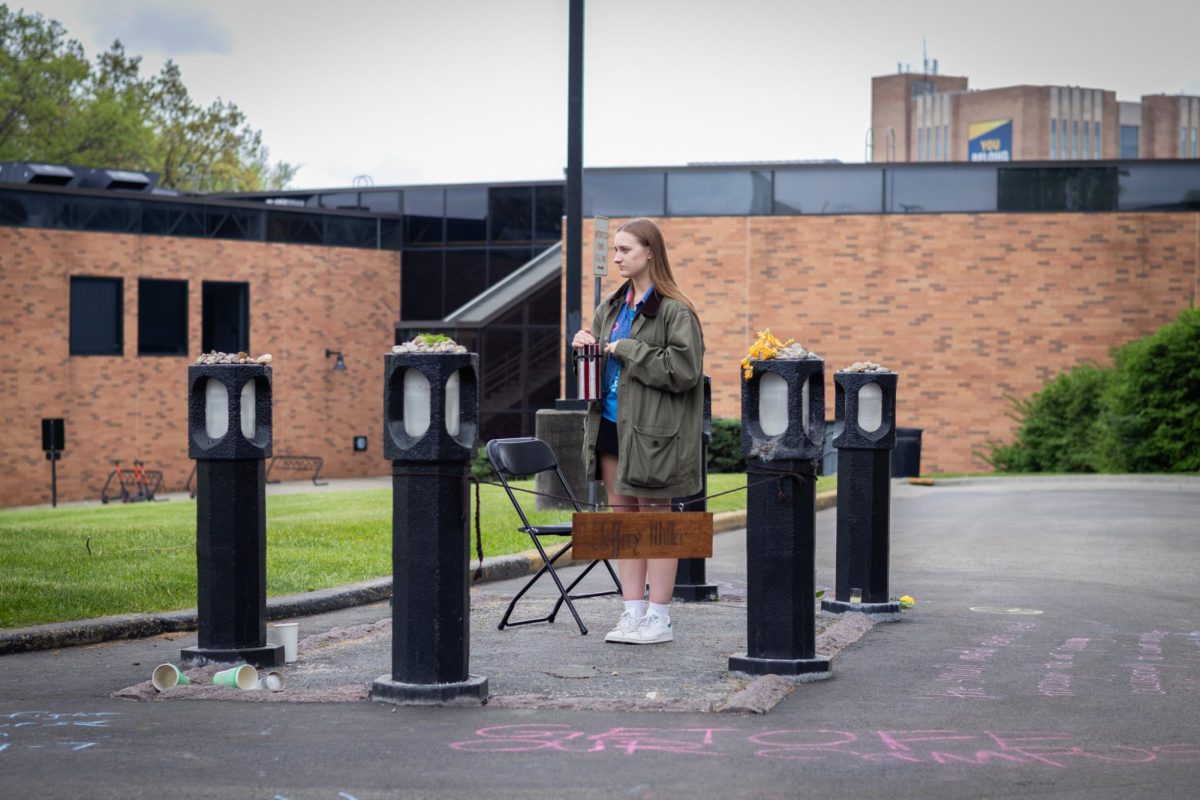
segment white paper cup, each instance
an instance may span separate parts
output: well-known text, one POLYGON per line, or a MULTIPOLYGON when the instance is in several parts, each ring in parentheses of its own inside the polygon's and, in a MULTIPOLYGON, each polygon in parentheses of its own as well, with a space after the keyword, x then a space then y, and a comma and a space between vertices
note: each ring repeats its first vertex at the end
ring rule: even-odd
POLYGON ((286 686, 286 680, 283 673, 275 670, 270 670, 265 672, 259 677, 257 688, 262 690, 275 691, 282 691, 286 686))
POLYGON ((284 645, 284 663, 291 663, 297 661, 298 639, 298 623, 273 623, 271 629, 274 633, 274 643, 284 645))
POLYGON ((176 665, 169 663, 164 663, 155 668, 152 674, 151 682, 155 689, 160 692, 177 686, 190 684, 190 680, 176 665))

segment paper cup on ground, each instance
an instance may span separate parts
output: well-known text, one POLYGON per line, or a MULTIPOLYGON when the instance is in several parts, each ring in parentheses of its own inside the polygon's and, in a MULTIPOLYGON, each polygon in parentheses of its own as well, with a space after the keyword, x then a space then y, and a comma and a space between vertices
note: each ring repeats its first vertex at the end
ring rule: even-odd
POLYGON ((190 684, 190 680, 176 665, 169 663, 164 663, 155 668, 152 674, 151 682, 156 690, 161 692, 177 686, 190 684))
POLYGON ((227 686, 245 690, 256 688, 258 683, 257 673, 253 667, 247 664, 234 667, 218 672, 213 677, 213 684, 227 686))
POLYGON ((274 633, 275 643, 284 645, 284 663, 291 663, 297 661, 298 639, 298 623, 275 623, 270 627, 274 633))
POLYGON ((286 680, 283 673, 275 670, 265 671, 259 678, 257 686, 258 689, 272 691, 282 691, 286 686, 286 680))

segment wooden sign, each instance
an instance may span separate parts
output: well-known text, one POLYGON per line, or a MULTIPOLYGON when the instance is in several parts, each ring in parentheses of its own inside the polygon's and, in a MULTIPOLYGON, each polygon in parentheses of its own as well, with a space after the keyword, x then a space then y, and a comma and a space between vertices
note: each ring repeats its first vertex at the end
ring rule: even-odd
POLYGON ((707 558, 712 557, 713 516, 712 512, 614 512, 610 513, 574 513, 573 518, 573 557, 579 559, 707 558))

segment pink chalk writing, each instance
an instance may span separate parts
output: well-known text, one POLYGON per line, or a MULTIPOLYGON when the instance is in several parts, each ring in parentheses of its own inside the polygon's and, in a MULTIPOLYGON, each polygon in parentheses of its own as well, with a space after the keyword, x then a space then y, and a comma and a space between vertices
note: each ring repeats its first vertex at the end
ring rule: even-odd
POLYGON ((492 726, 476 730, 474 738, 448 744, 453 749, 466 752, 518 753, 545 750, 584 755, 611 754, 630 756, 645 754, 724 756, 748 755, 792 761, 865 761, 953 768, 1011 767, 1016 766, 1062 770, 1093 764, 1126 765, 1200 762, 1200 741, 1150 744, 1104 739, 1083 743, 1075 733, 1050 731, 963 731, 955 729, 892 729, 859 731, 822 728, 769 729, 749 733, 732 728, 686 727, 617 727, 593 733, 565 724, 534 723, 492 726))
POLYGON ((1056 697, 1073 696, 1072 683, 1072 673, 1075 655, 1086 650, 1091 638, 1076 637, 1069 639, 1049 654, 1049 660, 1043 666, 1047 671, 1039 681, 1038 688, 1040 694, 1047 697, 1056 697))
POLYGON ((1162 687, 1159 666, 1163 660, 1163 641, 1169 633, 1165 631, 1153 630, 1139 635, 1137 663, 1130 664, 1130 683, 1133 694, 1167 694, 1162 687))
POLYGON ((1004 648, 1013 646, 1026 633, 1034 629, 1038 623, 1030 622, 1018 622, 1007 625, 1002 632, 984 638, 971 647, 958 652, 954 663, 934 665, 941 670, 934 679, 934 688, 923 692, 923 696, 967 699, 999 699, 987 689, 987 673, 990 666, 989 662, 1004 648))

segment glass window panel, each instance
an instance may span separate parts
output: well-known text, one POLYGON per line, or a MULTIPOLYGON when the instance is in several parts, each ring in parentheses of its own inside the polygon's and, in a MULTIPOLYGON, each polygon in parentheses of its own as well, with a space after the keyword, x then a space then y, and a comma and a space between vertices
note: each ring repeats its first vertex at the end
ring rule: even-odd
POLYGON ((46 193, 11 191, 0 191, 0 224, 20 226, 62 228, 69 228, 70 212, 70 196, 46 193))
MULTIPOLYGON (((542 324, 554 326, 555 337, 557 341, 563 302, 561 291, 561 276, 533 295, 529 301, 529 323, 533 325, 542 324)), ((556 353, 554 370, 557 379, 558 366, 556 353)))
POLYGON ((488 276, 488 286, 494 285, 499 282, 522 266, 534 258, 535 250, 530 248, 492 248, 489 255, 488 276))
POLYGON ((1190 164, 1186 165, 1139 163, 1122 167, 1119 174, 1118 209, 1123 210, 1200 210, 1200 164, 1190 164))
POLYGON ((401 257, 401 319, 421 320, 442 319, 444 315, 442 295, 443 287, 443 251, 421 251, 405 250, 401 257))
POLYGON ((313 213, 299 213, 278 211, 273 209, 267 213, 267 241, 294 244, 323 244, 322 220, 321 215, 313 213))
POLYGON ((71 227, 78 230, 112 232, 122 232, 135 233, 139 231, 140 221, 140 206, 136 201, 111 198, 89 197, 78 196, 71 199, 71 227))
POLYGON ((1117 193, 1117 170, 1113 167, 1055 167, 1051 168, 1000 168, 998 178, 998 211, 1108 211, 1116 209, 1117 193))
POLYGON ((531 242, 533 237, 533 187, 495 187, 490 189, 490 207, 491 241, 496 242, 531 242))
POLYGON ((365 248, 375 248, 377 244, 377 220, 369 218, 349 217, 329 215, 323 218, 323 243, 329 246, 335 246, 365 248))
POLYGON ((1078 120, 1072 120, 1072 135, 1071 158, 1074 160, 1079 158, 1079 125, 1078 120))
POLYGON ((565 190, 564 185, 548 185, 535 187, 535 221, 534 238, 535 242, 547 244, 561 240, 563 235, 564 194, 565 190))
POLYGON ((1050 121, 1050 156, 1051 160, 1057 160, 1058 156, 1057 139, 1057 120, 1053 118, 1050 121))
POLYGON ((1090 121, 1084 120, 1082 127, 1082 151, 1081 149, 1082 158, 1087 159, 1091 158, 1090 149, 1090 121))
POLYGON ((187 326, 188 282, 183 280, 138 279, 138 355, 187 355, 187 326))
POLYGON ((123 355, 123 280, 119 278, 107 278, 70 276, 70 305, 69 354, 74 355, 123 355))
POLYGON ((684 172, 667 172, 667 215, 738 215, 770 213, 771 186, 770 174, 766 172, 722 170, 706 171, 696 170, 684 172))
POLYGON ((776 171, 774 183, 775 200, 774 211, 778 214, 826 214, 881 213, 882 207, 883 170, 878 169, 816 168, 776 171))
POLYGON ((319 196, 320 206, 324 208, 347 210, 356 210, 360 208, 357 192, 342 192, 338 193, 323 194, 319 196))
POLYGON ((142 204, 141 219, 141 232, 145 234, 181 236, 206 236, 206 231, 203 206, 168 203, 148 202, 142 204))
POLYGON ((447 250, 445 254, 444 287, 444 317, 473 299, 487 287, 487 251, 483 249, 472 249, 468 250, 447 250))
POLYGON ((990 166, 972 167, 940 167, 893 167, 888 170, 888 211, 894 213, 971 212, 996 211, 996 169, 990 166))
POLYGON ((403 204, 405 219, 405 241, 407 245, 439 245, 443 243, 443 224, 445 213, 444 190, 440 189, 406 189, 403 194, 403 204))
POLYGON ((249 284, 244 282, 229 282, 203 281, 202 286, 202 352, 216 351, 230 353, 249 352, 249 284))
POLYGON ((1120 158, 1125 159, 1136 159, 1138 155, 1139 134, 1140 130, 1139 126, 1120 126, 1120 158))
POLYGON ((656 217, 664 215, 664 175, 658 172, 585 172, 583 183, 583 216, 588 217, 598 215, 617 217, 650 216, 656 217))
POLYGON ((378 213, 401 213, 401 193, 396 191, 362 191, 360 195, 360 205, 367 210, 378 213))
POLYGON ((467 187, 446 189, 446 238, 448 243, 463 244, 485 244, 487 239, 487 224, 488 202, 486 187, 467 187))
POLYGON ((244 210, 213 206, 206 208, 206 228, 209 236, 216 238, 257 241, 262 241, 265 234, 265 212, 244 210))
POLYGON ((379 248, 387 250, 399 250, 402 246, 402 221, 397 219, 385 219, 379 219, 379 248))

